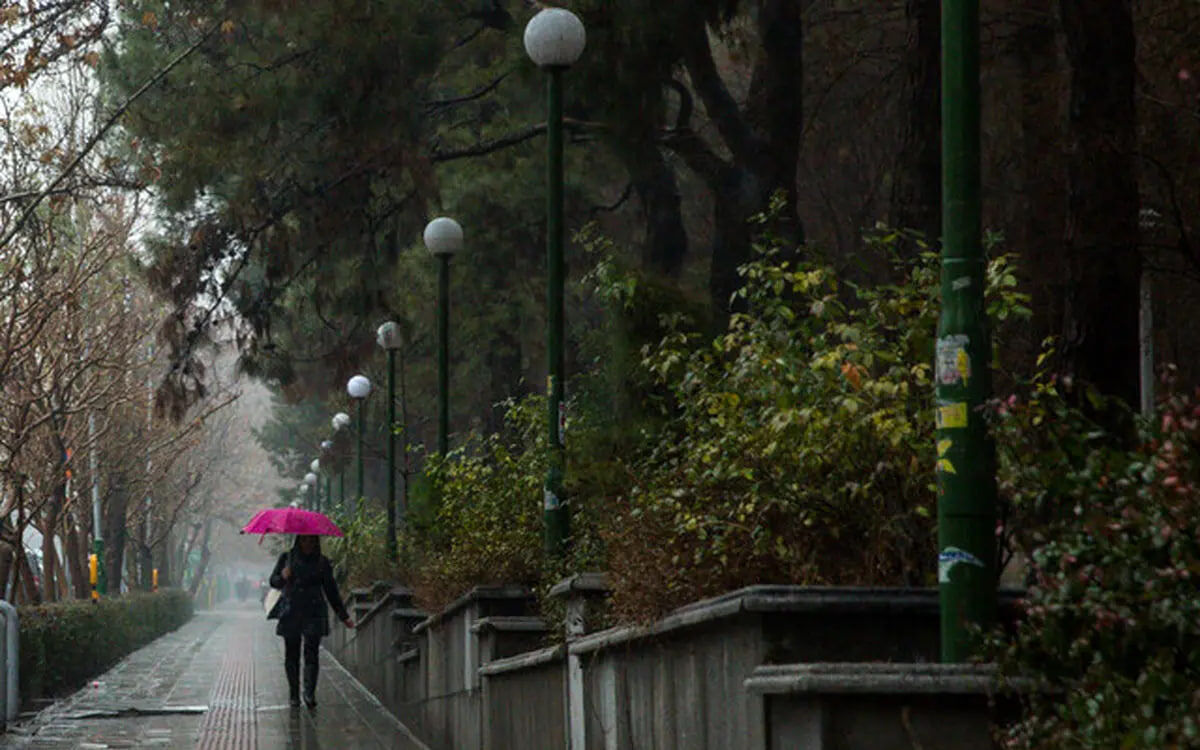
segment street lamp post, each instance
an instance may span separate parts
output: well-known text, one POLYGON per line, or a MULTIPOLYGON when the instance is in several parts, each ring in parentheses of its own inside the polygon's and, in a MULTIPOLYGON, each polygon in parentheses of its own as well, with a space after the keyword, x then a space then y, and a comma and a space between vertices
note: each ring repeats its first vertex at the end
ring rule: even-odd
POLYGON ((317 503, 319 502, 318 479, 317 473, 310 472, 305 475, 304 479, 306 491, 312 495, 309 499, 309 510, 317 510, 317 503))
POLYGON ((462 248, 464 235, 461 227, 455 220, 445 217, 440 217, 429 222, 424 231, 423 238, 427 248, 438 260, 438 400, 438 451, 444 457, 448 451, 449 417, 448 395, 449 349, 449 262, 452 256, 462 248))
POLYGON ((395 378, 396 352, 402 342, 402 336, 398 325, 392 321, 388 321, 379 326, 377 333, 377 342, 386 350, 388 359, 388 428, 387 432, 388 444, 388 454, 387 467, 386 546, 389 559, 396 559, 396 484, 395 480, 396 468, 395 440, 396 424, 395 393, 395 378))
POLYGON ((550 8, 536 14, 525 28, 524 43, 529 57, 548 74, 547 162, 547 336, 548 377, 547 382, 547 416, 549 463, 543 494, 546 550, 555 555, 565 552, 569 531, 569 514, 563 489, 565 461, 562 433, 565 421, 564 385, 565 369, 564 336, 563 177, 562 73, 580 58, 586 43, 586 32, 579 18, 566 9, 550 8))
MULTIPOLYGON (((348 428, 352 421, 351 417, 344 412, 338 412, 332 419, 332 425, 335 432, 339 432, 348 428)), ((344 463, 339 471, 339 513, 345 510, 345 490, 344 463)))
MULTIPOLYGON (((332 506, 333 502, 333 497, 331 491, 331 479, 330 472, 328 469, 324 472, 325 488, 325 500, 326 512, 328 512, 332 506)), ((321 455, 325 457, 327 464, 333 445, 331 440, 325 440, 320 443, 321 455)))
POLYGON ((995 617, 995 529, 996 509, 995 454, 981 410, 990 394, 991 349, 984 297, 986 262, 981 246, 979 0, 943 0, 942 25, 943 218, 944 232, 941 281, 942 305, 936 350, 936 437, 938 452, 938 574, 940 598, 941 654, 943 662, 961 662, 970 658, 972 624, 986 627, 995 617))
MULTIPOLYGON (((314 499, 313 510, 320 512, 321 508, 321 499, 320 470, 320 459, 314 459, 310 464, 310 468, 313 477, 314 495, 314 499)), ((326 497, 326 502, 329 500, 326 497)))
POLYGON ((371 391, 371 384, 369 379, 362 375, 356 375, 349 379, 346 386, 348 395, 358 402, 358 431, 357 454, 357 475, 358 479, 357 496, 355 502, 356 509, 357 503, 365 498, 364 450, 365 434, 365 402, 371 391))

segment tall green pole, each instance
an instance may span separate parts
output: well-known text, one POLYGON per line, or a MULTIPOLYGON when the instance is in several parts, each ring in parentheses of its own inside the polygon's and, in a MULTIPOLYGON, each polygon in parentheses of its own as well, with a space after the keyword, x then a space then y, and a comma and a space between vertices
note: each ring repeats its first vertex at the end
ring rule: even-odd
POLYGON ((936 351, 936 436, 938 455, 938 570, 941 616, 941 654, 943 662, 962 662, 971 656, 970 625, 986 626, 994 620, 996 604, 996 515, 995 454, 980 408, 990 394, 991 349, 984 298, 986 262, 981 243, 979 29, 978 0, 942 0, 943 224, 944 228, 941 283, 942 306, 936 351))
POLYGON ((448 397, 449 362, 449 265, 450 255, 444 253, 438 255, 438 283, 439 289, 438 320, 438 448, 440 455, 445 456, 448 452, 449 414, 448 397))
POLYGON ((344 469, 339 472, 339 511, 344 513, 346 508, 345 483, 344 469))
POLYGON ((396 424, 395 391, 396 352, 394 348, 387 348, 388 366, 388 466, 387 485, 388 499, 386 513, 387 534, 386 547, 389 560, 394 560, 396 556, 396 485, 395 481, 396 467, 395 436, 396 424))
POLYGON ((565 462, 562 430, 565 412, 564 391, 565 362, 564 341, 563 174, 562 68, 552 67, 548 69, 547 173, 547 353, 548 358, 547 417, 549 464, 544 489, 545 549, 551 555, 560 555, 565 551, 569 534, 569 515, 564 489, 565 462))
POLYGON ((332 510, 333 498, 331 491, 331 479, 330 474, 327 470, 325 473, 325 510, 326 514, 332 510))
POLYGON ((360 398, 358 402, 358 431, 357 454, 357 496, 352 502, 351 515, 356 512, 358 503, 365 497, 364 447, 365 441, 365 398, 360 398))

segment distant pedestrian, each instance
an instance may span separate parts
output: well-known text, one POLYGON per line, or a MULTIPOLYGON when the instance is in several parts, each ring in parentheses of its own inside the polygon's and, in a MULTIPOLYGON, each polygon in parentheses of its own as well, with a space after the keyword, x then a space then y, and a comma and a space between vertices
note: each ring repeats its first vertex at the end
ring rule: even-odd
POLYGON ((328 611, 330 605, 347 628, 353 628, 354 624, 347 612, 335 581, 330 561, 320 552, 319 537, 312 535, 298 535, 291 550, 281 555, 270 577, 270 586, 282 590, 287 600, 275 631, 285 639, 285 667, 289 688, 289 700, 292 706, 299 706, 300 655, 302 642, 304 655, 304 702, 310 709, 316 706, 315 692, 318 674, 318 656, 321 637, 330 634, 328 611))

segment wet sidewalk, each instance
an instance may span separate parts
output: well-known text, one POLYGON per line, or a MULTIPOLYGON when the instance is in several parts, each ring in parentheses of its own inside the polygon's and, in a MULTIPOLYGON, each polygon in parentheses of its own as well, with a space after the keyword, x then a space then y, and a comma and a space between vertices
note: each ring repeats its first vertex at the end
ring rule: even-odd
POLYGON ((75 694, 10 727, 8 733, 0 736, 0 748, 229 748, 239 750, 389 748, 397 750, 423 750, 423 746, 323 649, 315 710, 288 706, 282 639, 274 635, 274 623, 266 621, 260 607, 249 605, 198 612, 191 622, 134 653, 75 694))

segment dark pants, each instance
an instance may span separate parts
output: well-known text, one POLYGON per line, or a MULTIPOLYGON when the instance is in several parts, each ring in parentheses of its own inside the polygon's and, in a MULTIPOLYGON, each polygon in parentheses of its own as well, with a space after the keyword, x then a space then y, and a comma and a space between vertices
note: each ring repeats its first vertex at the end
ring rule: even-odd
MULTIPOLYGON (((311 703, 314 697, 318 673, 318 656, 321 636, 303 635, 304 666, 304 690, 305 698, 311 703)), ((289 685, 289 691, 291 699, 296 699, 299 694, 300 657, 302 636, 298 635, 292 637, 285 637, 285 668, 289 685)))

